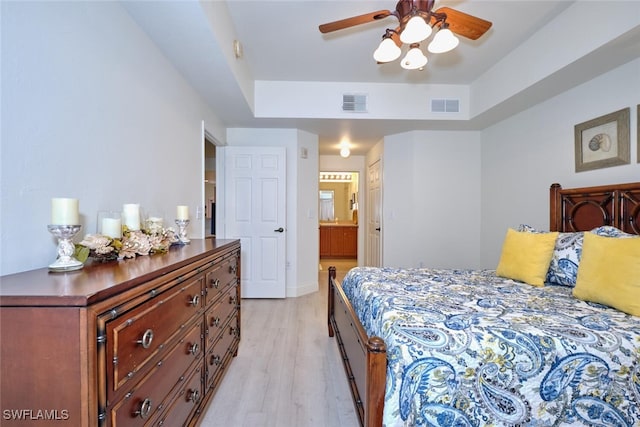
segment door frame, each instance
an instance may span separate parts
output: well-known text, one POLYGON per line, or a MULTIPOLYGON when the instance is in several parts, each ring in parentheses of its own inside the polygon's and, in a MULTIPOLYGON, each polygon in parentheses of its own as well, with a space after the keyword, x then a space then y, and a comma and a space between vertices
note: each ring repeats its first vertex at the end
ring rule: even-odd
MULTIPOLYGON (((207 228, 206 225, 207 218, 204 214, 207 202, 204 178, 206 169, 205 148, 205 144, 212 143, 216 148, 228 145, 217 138, 208 130, 204 120, 201 122, 201 153, 202 157, 201 162, 201 172, 202 182, 200 199, 203 213, 200 219, 200 225, 203 237, 208 236, 205 232, 207 228)), ((222 227, 225 224, 220 224, 219 220, 223 220, 223 211, 220 207, 221 198, 225 195, 219 191, 224 189, 224 181, 222 175, 224 171, 224 162, 216 152, 216 213, 216 228, 222 227)))
MULTIPOLYGON (((358 250, 357 261, 359 266, 363 265, 365 259, 364 252, 366 241, 365 239, 366 235, 363 225, 367 219, 365 208, 367 199, 365 186, 366 156, 351 156, 348 158, 343 158, 340 156, 320 156, 320 162, 318 172, 356 172, 359 174, 358 191, 359 195, 358 228, 358 250)), ((317 219, 319 217, 319 203, 318 205, 317 219)), ((319 175, 318 177, 318 185, 319 183, 319 175)))

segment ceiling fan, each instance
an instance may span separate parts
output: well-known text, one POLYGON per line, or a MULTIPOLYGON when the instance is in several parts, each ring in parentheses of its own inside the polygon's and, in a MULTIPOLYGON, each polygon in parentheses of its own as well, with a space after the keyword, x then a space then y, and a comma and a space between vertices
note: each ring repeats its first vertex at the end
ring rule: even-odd
POLYGON ((435 36, 428 46, 428 50, 433 53, 443 53, 451 50, 457 46, 459 42, 455 34, 474 40, 479 38, 488 31, 492 23, 483 19, 446 7, 441 7, 433 11, 435 0, 399 0, 394 11, 388 10, 381 10, 344 19, 319 25, 320 33, 327 33, 379 20, 393 15, 399 20, 399 26, 394 29, 387 29, 380 44, 374 53, 374 58, 379 63, 391 62, 400 57, 402 44, 409 44, 409 50, 401 63, 402 67, 408 69, 422 69, 427 62, 427 58, 420 49, 420 42, 426 39, 437 29, 435 36))

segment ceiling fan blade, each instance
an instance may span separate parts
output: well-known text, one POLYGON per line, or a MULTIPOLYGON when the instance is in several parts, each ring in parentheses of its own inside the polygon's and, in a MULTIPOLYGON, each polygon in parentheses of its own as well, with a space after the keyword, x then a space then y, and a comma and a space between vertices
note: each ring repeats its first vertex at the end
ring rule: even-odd
POLYGON ((319 24, 319 29, 321 33, 327 33, 374 21, 380 19, 384 18, 393 14, 390 10, 381 10, 374 12, 365 14, 352 17, 320 25, 319 24))
POLYGON ((435 12, 439 14, 443 13, 447 15, 446 23, 449 24, 449 29, 453 32, 459 35, 470 39, 475 40, 482 36, 492 26, 491 22, 482 19, 447 7, 441 7, 435 12))

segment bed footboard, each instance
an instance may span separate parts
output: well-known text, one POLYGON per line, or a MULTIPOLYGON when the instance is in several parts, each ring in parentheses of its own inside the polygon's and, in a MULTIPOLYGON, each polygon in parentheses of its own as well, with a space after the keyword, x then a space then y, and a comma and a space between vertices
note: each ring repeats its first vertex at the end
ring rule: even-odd
POLYGON ((329 336, 335 336, 340 351, 355 407, 361 426, 366 427, 381 427, 383 413, 386 378, 386 347, 383 340, 378 337, 368 337, 349 301, 347 299, 341 286, 336 280, 336 267, 329 267, 328 292, 328 328, 329 336))

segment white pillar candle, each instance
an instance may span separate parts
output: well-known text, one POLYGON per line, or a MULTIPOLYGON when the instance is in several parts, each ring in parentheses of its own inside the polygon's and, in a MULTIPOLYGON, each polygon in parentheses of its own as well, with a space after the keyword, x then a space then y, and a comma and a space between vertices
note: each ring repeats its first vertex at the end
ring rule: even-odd
POLYGON ((140 230, 140 204, 123 204, 122 220, 122 224, 126 226, 130 230, 140 230))
POLYGON ((79 225, 79 204, 78 199, 66 198, 52 198, 51 225, 79 225))
POLYGON ((178 206, 177 207, 177 215, 176 219, 181 220, 188 220, 189 218, 189 207, 185 205, 180 205, 178 206))
POLYGON ((102 218, 102 234, 108 236, 112 238, 117 239, 121 238, 122 230, 122 222, 120 218, 102 218))

